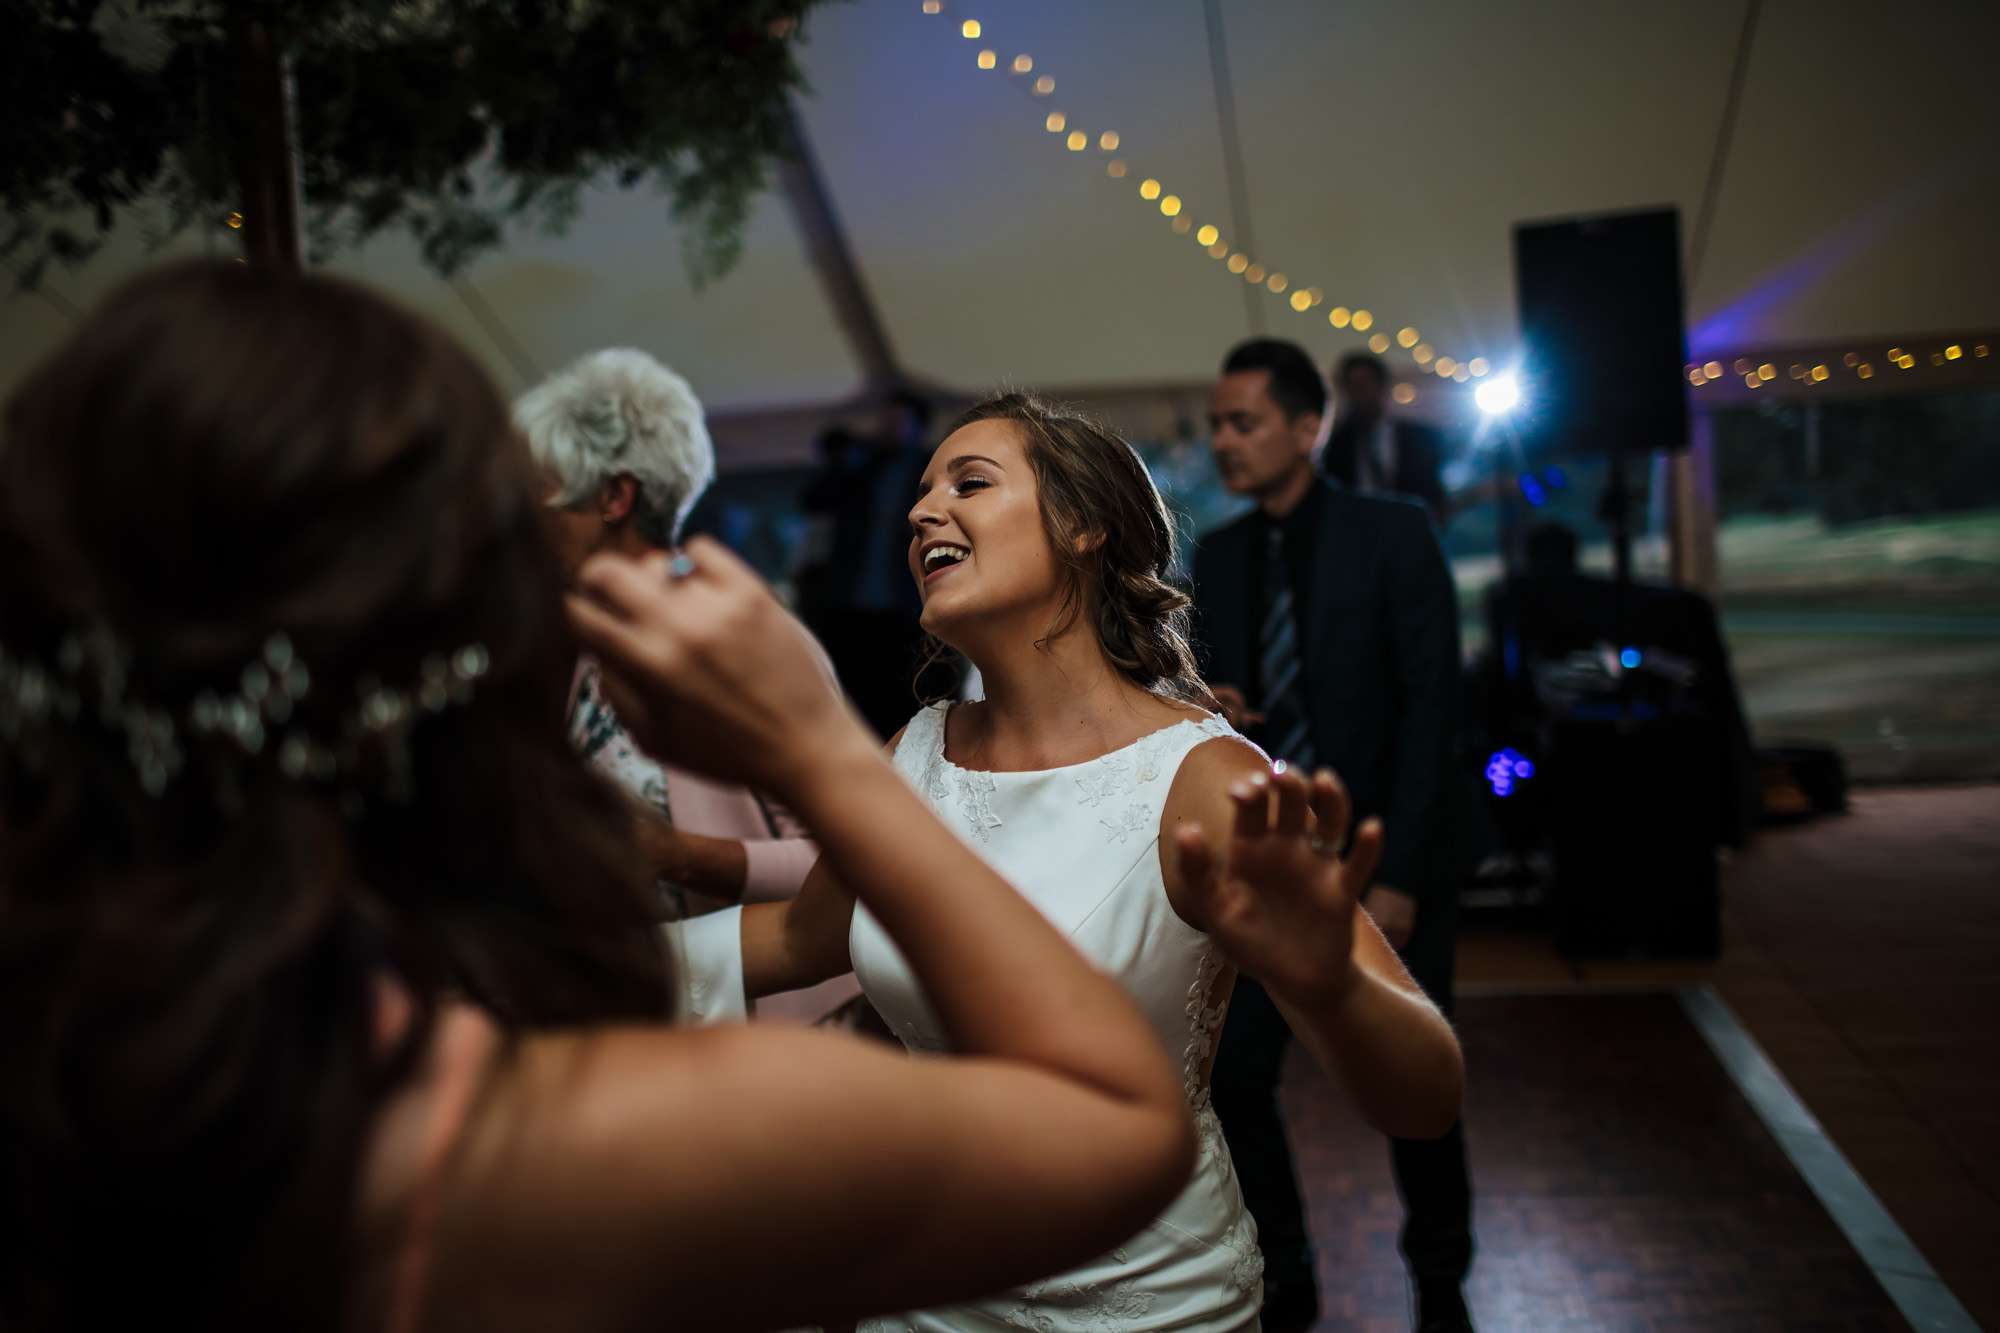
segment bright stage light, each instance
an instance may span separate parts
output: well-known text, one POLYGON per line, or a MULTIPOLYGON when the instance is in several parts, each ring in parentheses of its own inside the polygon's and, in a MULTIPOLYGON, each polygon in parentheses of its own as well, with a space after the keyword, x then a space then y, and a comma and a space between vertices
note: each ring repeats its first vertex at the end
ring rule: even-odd
POLYGON ((1481 383, 1475 393, 1475 400, 1479 408, 1490 415, 1498 415, 1508 412, 1520 402, 1519 385, 1512 374, 1503 374, 1481 383))

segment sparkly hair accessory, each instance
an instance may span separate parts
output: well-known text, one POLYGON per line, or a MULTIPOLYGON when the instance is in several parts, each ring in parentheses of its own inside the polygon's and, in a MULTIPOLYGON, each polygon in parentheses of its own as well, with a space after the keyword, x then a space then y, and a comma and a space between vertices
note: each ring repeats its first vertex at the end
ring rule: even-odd
POLYGON ((143 790, 160 796, 187 764, 189 748, 218 746, 252 761, 272 751, 279 774, 290 780, 328 783, 356 774, 370 751, 382 755, 386 795, 402 803, 411 795, 410 732, 424 717, 467 702, 491 663, 486 647, 477 643, 422 658, 414 685, 392 689, 371 675, 358 682, 356 704, 342 713, 332 733, 316 733, 294 722, 294 712, 312 690, 312 676, 284 633, 271 634, 258 657, 243 668, 231 693, 204 689, 181 711, 154 706, 128 694, 131 651, 102 626, 62 640, 54 672, 34 661, 15 658, 0 644, 0 742, 38 764, 42 739, 53 726, 90 720, 122 739, 143 790))

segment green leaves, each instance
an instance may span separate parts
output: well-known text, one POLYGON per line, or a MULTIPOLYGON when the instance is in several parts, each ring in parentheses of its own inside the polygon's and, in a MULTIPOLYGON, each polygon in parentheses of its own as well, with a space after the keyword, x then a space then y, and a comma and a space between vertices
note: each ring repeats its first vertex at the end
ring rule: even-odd
POLYGON ((448 276, 499 244, 516 218, 558 233, 574 218, 585 185, 654 190, 682 234, 685 264, 696 283, 721 275, 737 260, 743 225, 775 159, 789 150, 788 100, 804 86, 794 53, 799 21, 819 0, 463 0, 129 0, 115 7, 90 0, 29 0, 7 6, 0 20, 0 196, 8 215, 0 250, 27 287, 52 263, 81 264, 120 220, 141 213, 149 239, 164 240, 192 226, 218 226, 242 198, 235 174, 244 113, 229 27, 248 15, 269 24, 287 58, 294 92, 293 132, 309 257, 323 261, 393 227, 416 236, 427 264, 448 276))

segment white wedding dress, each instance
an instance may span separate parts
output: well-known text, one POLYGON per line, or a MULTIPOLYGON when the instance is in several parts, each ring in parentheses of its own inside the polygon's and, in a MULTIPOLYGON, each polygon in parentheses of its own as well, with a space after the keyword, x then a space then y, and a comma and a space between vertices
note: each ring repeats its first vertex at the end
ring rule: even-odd
MULTIPOLYGON (((1257 1329, 1263 1261, 1208 1094, 1208 1067, 1228 996, 1216 985, 1226 965, 1216 945, 1177 916, 1165 893, 1158 846, 1161 815, 1174 776, 1187 754, 1204 741, 1237 734, 1214 716, 1177 723, 1087 763, 1038 772, 974 772, 944 758, 945 704, 920 711, 904 731, 894 763, 942 819, 1053 922, 1094 965, 1123 983, 1179 1065, 1201 1142, 1196 1166, 1185 1189, 1149 1226, 1112 1251, 1078 1268, 976 1303, 862 1321, 867 1332, 1019 1329, 1045 1333, 1190 1329, 1204 1333, 1257 1329)), ((876 919, 857 906, 849 938, 853 964, 869 1000, 914 1053, 948 1049, 942 1029, 910 969, 876 919)))

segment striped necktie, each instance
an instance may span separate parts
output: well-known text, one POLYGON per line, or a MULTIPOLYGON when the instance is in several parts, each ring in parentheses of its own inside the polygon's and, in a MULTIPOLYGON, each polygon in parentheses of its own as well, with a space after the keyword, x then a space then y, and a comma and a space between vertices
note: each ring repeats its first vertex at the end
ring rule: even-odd
POLYGON ((1290 572, 1279 528, 1271 526, 1265 564, 1265 584, 1268 602, 1260 636, 1260 677, 1264 718, 1263 735, 1273 757, 1286 760, 1291 766, 1310 770, 1317 764, 1310 732, 1310 718, 1305 704, 1290 572))

